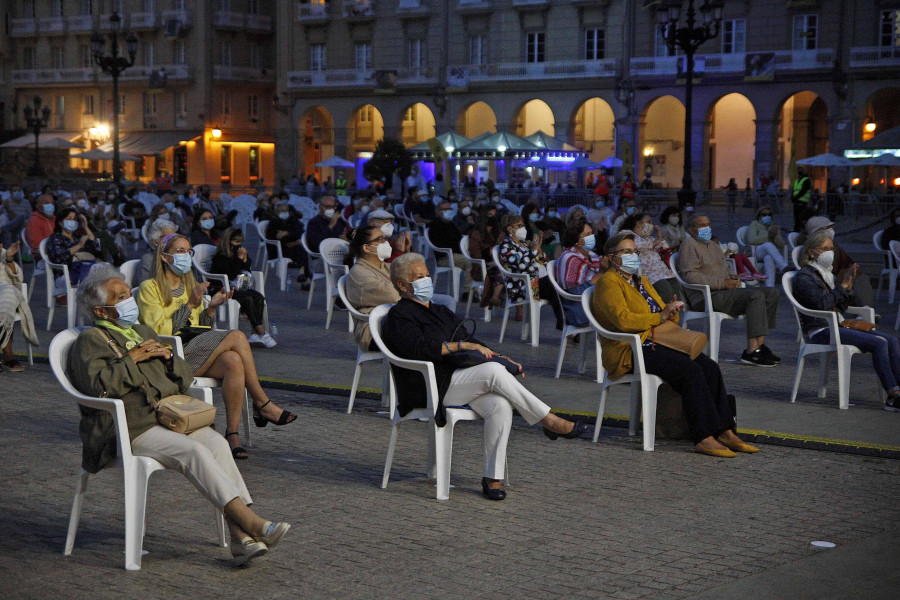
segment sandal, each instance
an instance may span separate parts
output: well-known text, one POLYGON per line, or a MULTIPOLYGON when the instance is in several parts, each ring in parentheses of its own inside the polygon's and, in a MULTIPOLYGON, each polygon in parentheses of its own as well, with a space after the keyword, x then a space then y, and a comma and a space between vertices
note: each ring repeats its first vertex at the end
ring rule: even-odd
MULTIPOLYGON (((235 447, 231 447, 231 451, 234 460, 245 460, 249 458, 249 455, 246 449, 240 446, 235 447)), ((226 438, 233 435, 235 436, 239 436, 239 432, 233 431, 235 432, 226 432, 224 436, 226 438)))
POLYGON ((277 421, 269 418, 262 415, 261 410, 271 403, 271 399, 262 405, 258 407, 254 405, 253 410, 253 419, 257 427, 262 428, 266 427, 270 422, 278 426, 285 425, 294 421, 298 416, 286 410, 282 410, 281 414, 277 421))

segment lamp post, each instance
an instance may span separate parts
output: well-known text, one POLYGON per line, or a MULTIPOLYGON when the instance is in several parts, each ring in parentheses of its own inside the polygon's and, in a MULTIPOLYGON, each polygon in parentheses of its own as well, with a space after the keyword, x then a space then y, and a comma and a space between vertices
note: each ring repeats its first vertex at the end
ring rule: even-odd
POLYGON ((694 202, 697 192, 693 189, 691 171, 692 141, 692 103, 694 64, 694 55, 703 43, 718 36, 722 18, 723 4, 722 0, 706 0, 699 10, 702 23, 698 23, 694 0, 687 0, 686 21, 685 26, 679 26, 682 9, 683 0, 662 0, 657 7, 658 22, 662 29, 662 34, 668 48, 673 52, 679 48, 684 52, 686 81, 685 98, 685 112, 684 154, 682 188, 678 192, 679 206, 694 202))
POLYGON ((32 131, 35 137, 35 151, 34 162, 27 172, 27 176, 41 177, 45 175, 45 171, 40 163, 39 152, 39 137, 41 129, 47 128, 51 114, 51 110, 49 106, 42 106, 43 103, 41 97, 35 96, 32 101, 32 105, 25 105, 24 112, 27 127, 32 131))
MULTIPOLYGON (((622 154, 620 148, 620 142, 619 125, 624 122, 628 122, 632 116, 635 93, 634 87, 631 81, 627 79, 617 79, 615 86, 615 96, 618 102, 626 107, 626 114, 624 119, 616 120, 614 132, 614 147, 616 157, 622 158, 622 154)), ((628 164, 629 169, 633 170, 633 164, 628 164)))
POLYGON ((114 11, 109 19, 111 32, 109 36, 110 44, 110 53, 106 54, 107 37, 96 31, 91 37, 91 46, 93 59, 103 72, 111 76, 113 84, 113 146, 114 150, 113 159, 113 179, 119 196, 121 193, 121 167, 119 143, 119 116, 120 112, 119 79, 121 73, 133 65, 136 57, 138 40, 133 32, 126 35, 121 31, 122 23, 121 17, 114 11), (121 35, 125 35, 127 57, 120 53, 119 39, 121 35))

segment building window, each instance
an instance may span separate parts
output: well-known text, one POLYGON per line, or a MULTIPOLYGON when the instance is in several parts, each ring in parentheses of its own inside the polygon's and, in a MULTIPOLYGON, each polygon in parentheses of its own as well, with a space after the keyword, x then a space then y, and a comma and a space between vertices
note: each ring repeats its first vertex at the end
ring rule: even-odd
POLYGON ((174 95, 174 99, 175 111, 177 115, 182 116, 187 115, 187 109, 186 92, 176 92, 174 95))
POLYGON ((372 105, 365 105, 364 107, 360 108, 357 114, 359 123, 370 123, 372 120, 372 105))
POLYGON ((155 116, 157 112, 157 94, 148 92, 144 94, 144 114, 147 115, 155 116))
POLYGON ((155 62, 155 44, 152 42, 142 42, 140 47, 141 51, 142 61, 143 66, 148 67, 154 66, 155 62))
POLYGON ((739 54, 745 52, 745 29, 746 23, 744 19, 737 19, 733 20, 727 20, 722 23, 722 54, 739 54))
POLYGON ((54 69, 60 69, 64 68, 65 64, 64 57, 64 48, 60 46, 56 46, 51 49, 51 64, 54 69))
POLYGON ((600 60, 605 58, 605 31, 602 29, 589 29, 585 31, 585 45, 584 60, 600 60))
POLYGON ((900 47, 900 9, 891 9, 881 11, 880 32, 879 41, 881 48, 895 48, 900 47))
POLYGON ((408 107, 404 114, 403 120, 404 124, 411 123, 415 123, 416 119, 416 115, 414 107, 408 107))
POLYGON ((366 70, 371 69, 372 61, 372 48, 371 43, 367 42, 362 43, 356 43, 355 48, 355 68, 358 70, 366 70))
POLYGON ((83 97, 83 114, 88 115, 95 115, 95 97, 92 95, 87 95, 83 97))
POLYGON ((231 94, 227 92, 222 92, 220 96, 220 115, 232 115, 232 109, 231 94))
POLYGON ((35 47, 24 47, 22 55, 22 65, 24 69, 35 69, 35 47))
POLYGON ((227 66, 232 66, 232 43, 229 41, 225 41, 220 43, 220 65, 227 66))
POLYGON ((471 35, 468 40, 468 63, 471 65, 482 65, 487 63, 487 38, 483 35, 471 35))
POLYGON ((260 150, 259 146, 249 146, 249 179, 251 183, 255 183, 259 180, 260 166, 260 150))
POLYGON ((221 145, 221 183, 231 183, 231 145, 221 145))
POLYGON ((78 47, 79 67, 83 68, 92 68, 92 56, 90 50, 90 46, 87 44, 80 44, 78 47))
POLYGON ((251 43, 249 47, 249 61, 250 67, 255 69, 259 69, 261 65, 260 58, 260 49, 259 44, 255 43, 251 43))
POLYGON ((326 68, 326 46, 323 44, 310 44, 310 71, 324 71, 326 68))
POLYGON ((92 15, 93 11, 93 0, 80 0, 79 9, 79 14, 83 16, 87 16, 92 15))
POLYGON ((810 50, 815 50, 817 47, 817 15, 813 14, 808 14, 804 15, 795 15, 793 21, 793 50, 797 51, 810 50))
POLYGON ((61 129, 65 128, 65 95, 61 95, 55 97, 55 126, 57 129, 61 129))
POLYGON ((530 32, 526 34, 526 63, 540 63, 545 61, 545 36, 544 32, 530 32))
POLYGON ((259 97, 255 94, 251 94, 248 98, 248 115, 251 120, 256 121, 259 119, 259 97))
POLYGON ((173 42, 173 63, 181 65, 186 63, 186 51, 185 42, 182 40, 177 40, 173 42))
POLYGON ((421 68, 426 66, 426 51, 425 40, 420 38, 408 40, 408 66, 411 68, 421 68))
POLYGON ((674 56, 678 54, 677 49, 673 50, 669 48, 666 42, 664 34, 664 25, 657 25, 655 28, 656 35, 655 37, 654 56, 661 57, 674 56))

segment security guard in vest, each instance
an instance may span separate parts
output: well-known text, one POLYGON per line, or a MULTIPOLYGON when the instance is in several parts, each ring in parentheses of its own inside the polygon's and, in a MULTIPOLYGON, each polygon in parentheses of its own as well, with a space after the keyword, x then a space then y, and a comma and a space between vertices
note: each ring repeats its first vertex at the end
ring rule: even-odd
POLYGON ((342 172, 341 174, 336 176, 335 185, 335 196, 345 196, 347 191, 348 184, 345 177, 342 172))
POLYGON ((797 178, 793 184, 791 199, 793 208, 794 220, 793 230, 796 232, 801 232, 804 222, 809 218, 809 210, 811 190, 811 183, 810 179, 803 168, 798 168, 797 173, 797 178))

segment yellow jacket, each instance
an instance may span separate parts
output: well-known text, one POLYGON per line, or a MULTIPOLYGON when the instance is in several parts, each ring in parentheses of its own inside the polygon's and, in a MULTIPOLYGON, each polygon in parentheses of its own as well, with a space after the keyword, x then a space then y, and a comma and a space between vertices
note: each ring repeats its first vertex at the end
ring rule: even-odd
MULTIPOLYGON (((647 302, 637 289, 631 285, 614 269, 609 269, 596 284, 592 299, 592 314, 605 329, 616 332, 639 334, 643 343, 649 337, 651 328, 662 323, 661 313, 651 313, 647 302)), ((603 365, 612 379, 618 378, 632 369, 633 363, 631 348, 627 343, 601 338, 602 357, 603 365)), ((645 276, 641 277, 644 287, 651 297, 663 308, 665 304, 645 276)), ((679 318, 675 315, 672 320, 677 323, 679 318)))
MULTIPOLYGON (((148 279, 141 283, 136 300, 140 313, 140 322, 154 330, 159 335, 173 336, 172 327, 172 317, 177 310, 188 303, 189 298, 186 291, 179 297, 175 297, 168 306, 164 306, 159 287, 154 279, 148 279)), ((199 326, 201 313, 205 310, 202 304, 192 310, 189 322, 191 326, 199 326)))

